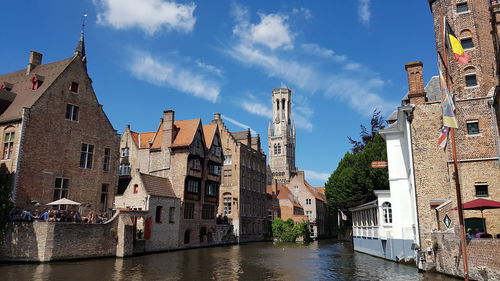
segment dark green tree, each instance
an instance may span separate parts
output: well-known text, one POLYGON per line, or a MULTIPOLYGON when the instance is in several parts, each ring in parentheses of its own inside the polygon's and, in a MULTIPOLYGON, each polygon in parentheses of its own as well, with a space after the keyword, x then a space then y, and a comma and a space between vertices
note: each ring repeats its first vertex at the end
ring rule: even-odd
POLYGON ((378 132, 384 126, 385 122, 379 111, 375 110, 371 122, 371 127, 369 131, 365 126, 361 126, 360 141, 355 140, 349 137, 349 140, 353 146, 352 151, 346 153, 339 163, 337 168, 332 174, 325 185, 329 210, 333 218, 336 218, 337 210, 342 210, 347 214, 347 209, 369 201, 375 198, 373 192, 374 190, 389 189, 388 172, 386 168, 371 168, 371 161, 387 161, 386 145, 385 141, 378 132))
POLYGON ((13 207, 13 204, 11 200, 11 175, 8 170, 5 164, 0 165, 0 238, 2 238, 4 233, 8 217, 13 207))

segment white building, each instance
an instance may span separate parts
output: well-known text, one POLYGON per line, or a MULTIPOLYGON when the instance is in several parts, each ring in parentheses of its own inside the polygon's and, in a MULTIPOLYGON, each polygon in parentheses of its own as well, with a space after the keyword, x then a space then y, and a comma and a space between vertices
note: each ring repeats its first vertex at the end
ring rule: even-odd
POLYGON ((412 159, 409 121, 412 105, 400 106, 388 119, 389 126, 379 132, 386 141, 390 190, 376 191, 377 200, 352 208, 353 234, 354 248, 358 251, 396 261, 413 259, 417 260, 415 248, 420 244, 418 232, 418 227, 412 159))

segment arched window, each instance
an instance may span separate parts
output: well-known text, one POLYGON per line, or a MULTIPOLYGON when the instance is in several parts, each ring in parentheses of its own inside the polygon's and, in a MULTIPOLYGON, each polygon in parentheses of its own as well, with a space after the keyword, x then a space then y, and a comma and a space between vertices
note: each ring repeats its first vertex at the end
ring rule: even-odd
POLYGON ((277 145, 278 144, 274 144, 274 154, 277 155, 278 154, 277 145))
POLYGON ((278 154, 281 154, 281 146, 282 145, 278 144, 277 149, 278 154))
POLYGON ((389 202, 384 202, 382 205, 383 217, 384 223, 392 223, 392 210, 391 203, 389 202))
POLYGON ((277 99, 276 101, 277 107, 278 112, 279 110, 279 102, 280 104, 279 99, 277 99))

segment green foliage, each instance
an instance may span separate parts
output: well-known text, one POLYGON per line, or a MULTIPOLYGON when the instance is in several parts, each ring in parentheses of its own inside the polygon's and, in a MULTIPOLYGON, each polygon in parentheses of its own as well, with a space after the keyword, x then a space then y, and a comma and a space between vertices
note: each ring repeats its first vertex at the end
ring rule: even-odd
POLYGON ((8 217, 13 207, 13 204, 10 198, 11 194, 11 176, 5 164, 0 165, 0 238, 2 238, 4 233, 8 217))
POLYGON ((305 241, 309 237, 308 226, 307 222, 303 222, 295 224, 293 220, 289 219, 285 221, 279 218, 275 218, 272 223, 272 229, 273 237, 277 239, 280 242, 294 242, 301 236, 303 236, 305 241))
POLYGON ((336 218, 338 209, 344 210, 375 199, 373 192, 374 190, 389 189, 388 173, 387 168, 371 168, 371 161, 387 161, 386 142, 378 132, 385 122, 378 111, 375 111, 371 121, 371 128, 370 132, 363 126, 361 126, 360 141, 356 141, 351 138, 348 138, 353 145, 352 152, 347 152, 339 163, 337 168, 332 174, 325 185, 328 202, 328 208, 334 218, 336 218))

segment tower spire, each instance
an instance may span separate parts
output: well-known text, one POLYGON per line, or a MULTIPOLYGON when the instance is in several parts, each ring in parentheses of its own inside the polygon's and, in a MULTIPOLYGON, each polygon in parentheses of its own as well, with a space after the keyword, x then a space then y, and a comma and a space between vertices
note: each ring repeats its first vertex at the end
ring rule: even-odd
POLYGON ((82 61, 84 57, 85 59, 86 54, 85 52, 84 33, 85 25, 86 23, 87 13, 84 13, 82 18, 82 22, 81 31, 80 40, 79 40, 74 53, 76 55, 80 54, 82 57, 82 61))

